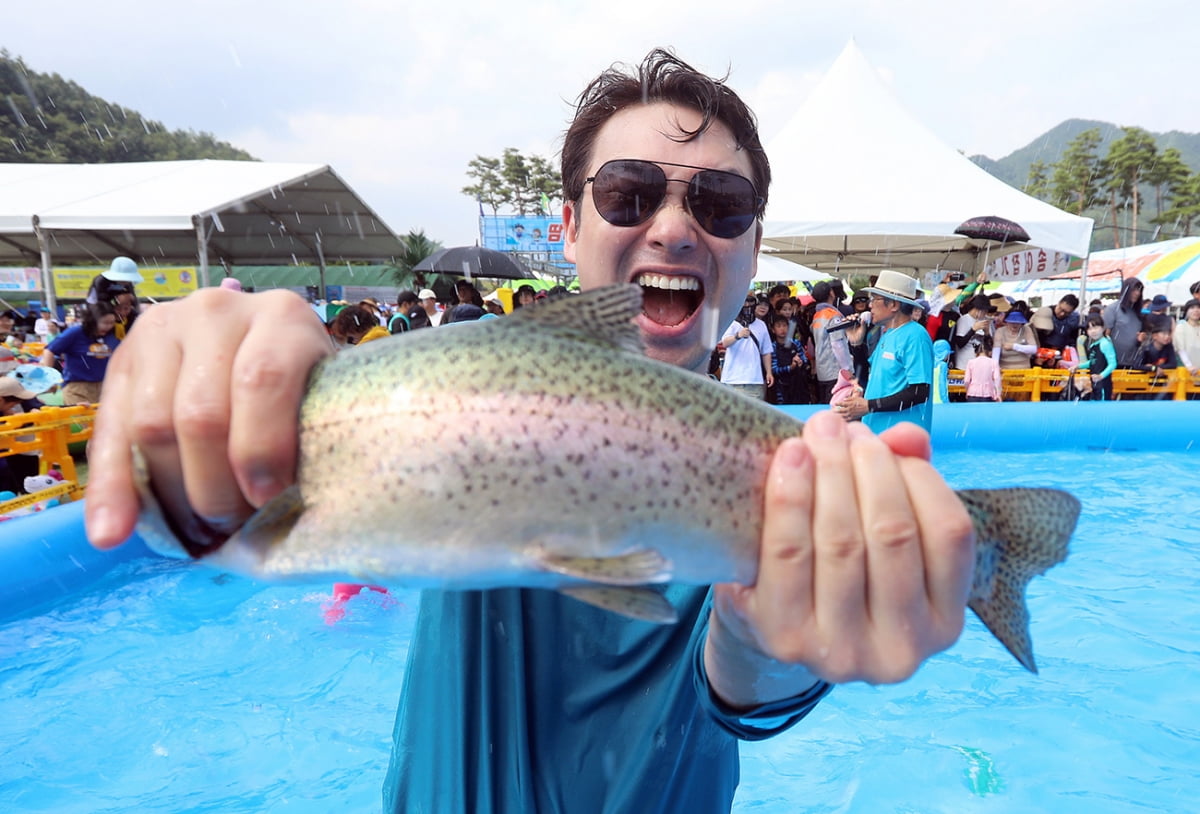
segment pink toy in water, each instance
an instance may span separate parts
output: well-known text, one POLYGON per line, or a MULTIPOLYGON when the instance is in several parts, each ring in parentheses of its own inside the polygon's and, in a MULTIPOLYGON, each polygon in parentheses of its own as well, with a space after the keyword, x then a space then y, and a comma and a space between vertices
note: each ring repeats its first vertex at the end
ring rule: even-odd
POLYGON ((327 625, 332 625, 346 616, 345 605, 351 598, 358 596, 363 590, 371 591, 390 596, 388 590, 381 586, 352 583, 334 583, 333 590, 332 602, 324 606, 324 619, 327 625))

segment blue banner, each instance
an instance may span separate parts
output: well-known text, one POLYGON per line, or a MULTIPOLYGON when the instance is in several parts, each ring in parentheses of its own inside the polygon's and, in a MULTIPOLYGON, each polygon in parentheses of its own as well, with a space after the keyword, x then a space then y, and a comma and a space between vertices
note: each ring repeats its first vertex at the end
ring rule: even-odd
POLYGON ((563 239, 563 225, 561 216, 530 215, 526 216, 481 217, 481 243, 485 248, 517 254, 526 265, 535 270, 547 270, 559 275, 573 274, 573 266, 565 261, 562 253, 563 239))

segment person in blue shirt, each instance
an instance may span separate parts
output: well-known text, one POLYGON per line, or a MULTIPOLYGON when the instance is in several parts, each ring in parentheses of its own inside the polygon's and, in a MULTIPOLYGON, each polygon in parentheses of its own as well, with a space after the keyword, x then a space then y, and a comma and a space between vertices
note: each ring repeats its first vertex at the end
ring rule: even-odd
POLYGON ((85 304, 81 322, 67 329, 45 347, 39 361, 43 366, 53 367, 60 362, 63 375, 63 406, 99 402, 109 360, 119 343, 114 331, 117 319, 114 307, 105 301, 85 304))
POLYGON ((878 433, 901 422, 912 422, 929 431, 932 417, 931 398, 934 358, 932 341, 927 331, 912 318, 917 305, 917 284, 915 279, 898 271, 886 270, 881 272, 874 287, 863 289, 871 296, 870 307, 873 323, 886 328, 870 358, 870 376, 864 393, 841 401, 835 409, 848 421, 859 420, 878 433))
MULTIPOLYGON (((902 682, 930 655, 951 645, 960 633, 974 559, 970 518, 929 462, 929 435, 908 424, 878 436, 827 411, 809 420, 802 436, 783 443, 773 456, 762 505, 744 505, 732 494, 730 510, 756 514, 764 521, 757 581, 754 585, 672 586, 666 590, 682 621, 659 627, 603 612, 556 593, 519 588, 423 593, 410 649, 383 798, 387 812, 728 812, 738 782, 738 740, 773 736, 801 720, 836 682, 902 682), (823 494, 850 495, 847 500, 817 500, 823 494)), ((730 88, 658 49, 637 66, 605 70, 582 94, 562 148, 564 257, 575 264, 584 290, 617 283, 641 285, 645 308, 636 321, 650 357, 705 375, 713 344, 711 328, 734 320, 755 272, 771 172, 752 113, 730 88)), ((93 466, 86 511, 88 537, 101 548, 116 545, 131 532, 139 508, 129 463, 131 443, 143 449, 156 493, 185 535, 206 534, 211 545, 295 479, 297 407, 311 366, 330 354, 329 342, 301 299, 285 291, 243 295, 206 288, 148 313, 112 361, 113 398, 102 404, 92 441, 93 466), (125 387, 135 376, 157 382, 154 391, 125 387)), ((733 472, 712 469, 714 480, 733 472)))

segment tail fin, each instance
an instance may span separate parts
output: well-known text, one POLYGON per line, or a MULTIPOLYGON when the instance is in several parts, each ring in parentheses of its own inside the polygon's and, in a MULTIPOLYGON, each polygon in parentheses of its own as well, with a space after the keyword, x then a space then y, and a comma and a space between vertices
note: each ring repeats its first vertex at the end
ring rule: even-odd
POLYGON ((1025 589, 1031 579, 1066 559, 1069 541, 1080 513, 1080 502, 1073 496, 1061 490, 1033 488, 1011 488, 992 490, 965 490, 957 493, 973 519, 976 535, 976 562, 974 580, 968 605, 1017 660, 1031 672, 1037 673, 1029 630, 1029 615, 1025 600, 1025 589))

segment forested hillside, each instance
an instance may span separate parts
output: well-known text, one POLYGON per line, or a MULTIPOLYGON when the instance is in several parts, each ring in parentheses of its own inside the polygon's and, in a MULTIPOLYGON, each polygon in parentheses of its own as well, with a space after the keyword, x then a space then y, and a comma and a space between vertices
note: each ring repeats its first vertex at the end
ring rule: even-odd
POLYGON ((60 76, 30 70, 20 58, 0 49, 0 162, 36 163, 40 162, 99 163, 212 158, 219 159, 255 160, 250 154, 216 138, 209 133, 167 129, 162 123, 144 118, 139 113, 93 95, 76 83, 60 76))

